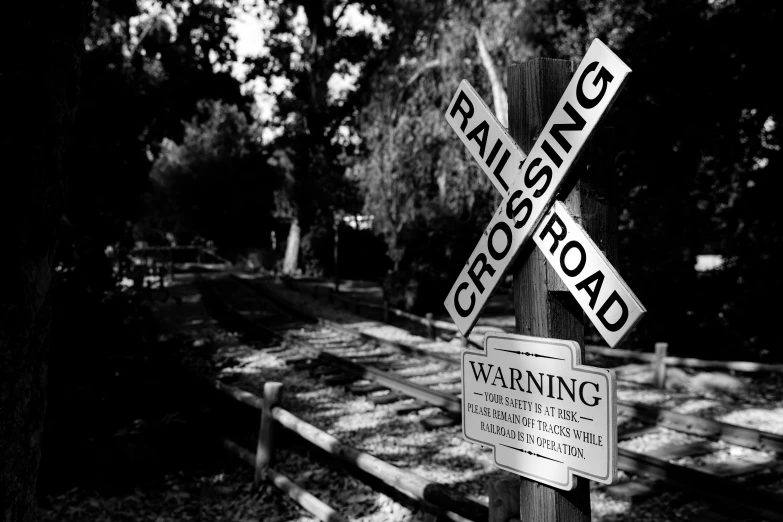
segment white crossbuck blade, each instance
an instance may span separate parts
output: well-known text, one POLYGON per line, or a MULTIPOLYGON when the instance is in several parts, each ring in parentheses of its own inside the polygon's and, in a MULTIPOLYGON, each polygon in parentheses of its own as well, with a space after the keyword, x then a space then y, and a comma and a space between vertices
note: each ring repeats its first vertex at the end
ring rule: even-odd
POLYGON ((599 121, 612 104, 631 71, 609 48, 596 39, 592 44, 528 156, 518 146, 467 82, 463 80, 446 113, 447 120, 496 187, 505 197, 452 288, 444 304, 463 335, 469 334, 492 293, 521 248, 532 235, 536 242, 608 344, 613 347, 621 342, 647 311, 587 235, 573 220, 565 207, 557 206, 544 218, 559 188, 599 121))

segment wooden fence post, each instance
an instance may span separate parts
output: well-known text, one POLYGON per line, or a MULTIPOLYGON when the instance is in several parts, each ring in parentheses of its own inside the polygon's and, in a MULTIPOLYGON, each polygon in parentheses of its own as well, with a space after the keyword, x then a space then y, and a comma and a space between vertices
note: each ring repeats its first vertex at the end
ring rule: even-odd
POLYGON ((427 324, 427 334, 428 338, 432 339, 436 339, 436 331, 433 319, 433 313, 426 313, 425 316, 427 324))
POLYGON ((334 288, 339 292, 340 279, 339 276, 339 226, 341 219, 337 216, 335 216, 333 226, 333 235, 334 239, 333 250, 334 274, 333 280, 334 282, 334 288))
POLYGON ((383 313, 384 321, 385 323, 390 324, 390 317, 389 304, 388 300, 384 299, 383 304, 383 313))
POLYGON ((275 439, 275 431, 274 420, 271 413, 273 408, 277 405, 282 396, 282 388, 283 384, 279 382, 268 382, 264 384, 263 395, 263 406, 261 416, 261 423, 258 438, 255 467, 255 484, 257 485, 264 479, 267 468, 274 462, 275 439))
MULTIPOLYGON (((165 261, 157 261, 157 259, 153 261, 153 270, 157 269, 157 280, 158 288, 162 290, 165 286, 166 270, 167 269, 163 267, 166 266, 165 261)), ((152 278, 149 285, 151 289, 154 287, 154 281, 152 278)))
POLYGON ((491 481, 489 485, 489 511, 488 522, 510 522, 517 519, 520 515, 519 502, 519 479, 513 476, 509 476, 491 481))
POLYGON ((666 363, 665 359, 667 354, 668 343, 663 342, 655 343, 655 360, 653 365, 654 377, 654 387, 661 389, 665 389, 666 373, 666 363))
POLYGON ((173 251, 174 251, 172 247, 169 247, 169 264, 170 284, 174 282, 175 277, 174 272, 174 256, 173 251))
MULTIPOLYGON (((530 241, 521 251, 514 267, 514 301, 517 332, 524 335, 571 340, 579 342, 584 360, 584 313, 539 249, 530 241)), ((577 162, 565 182, 559 195, 570 212, 612 263, 617 261, 614 232, 616 228, 616 210, 612 208, 613 134, 610 129, 598 128, 589 143, 583 158, 577 162), (591 168, 585 168, 588 160, 591 168)), ((539 58, 508 67, 509 100, 509 132, 525 152, 529 153, 567 86, 573 71, 570 61, 539 58)), ((523 478, 520 483, 520 519, 524 521, 549 522, 588 522, 591 518, 589 480, 575 476, 575 488, 568 492, 523 478)))

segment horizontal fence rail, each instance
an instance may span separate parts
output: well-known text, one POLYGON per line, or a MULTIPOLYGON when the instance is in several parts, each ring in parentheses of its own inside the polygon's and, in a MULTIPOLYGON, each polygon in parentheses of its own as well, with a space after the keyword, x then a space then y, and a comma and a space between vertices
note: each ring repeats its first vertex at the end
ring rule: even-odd
MULTIPOLYGON (((302 420, 278 405, 271 410, 272 418, 285 429, 298 435, 305 441, 340 461, 346 467, 361 471, 404 493, 409 497, 435 507, 453 520, 486 521, 488 516, 488 507, 476 501, 451 494, 444 486, 397 467, 371 455, 343 443, 337 438, 302 420)), ((215 390, 224 395, 260 411, 263 410, 264 400, 256 395, 222 383, 202 375, 188 372, 190 376, 196 379, 204 386, 215 390)), ((244 453, 239 456, 255 467, 256 455, 243 448, 244 453)), ((231 450, 238 454, 237 445, 231 442, 231 450)))
MULTIPOLYGON (((332 508, 313 495, 305 490, 299 485, 284 475, 277 472, 273 468, 268 468, 266 472, 270 481, 279 489, 285 493, 295 502, 308 512, 323 522, 348 522, 348 519, 339 514, 332 508)), ((223 437, 219 437, 223 447, 251 466, 255 466, 255 454, 235 443, 229 439, 223 437)))

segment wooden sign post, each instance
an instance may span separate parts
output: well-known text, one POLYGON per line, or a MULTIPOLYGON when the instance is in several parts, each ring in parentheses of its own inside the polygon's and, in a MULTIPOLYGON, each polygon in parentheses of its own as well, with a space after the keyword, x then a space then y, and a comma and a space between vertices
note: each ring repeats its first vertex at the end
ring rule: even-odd
POLYGON ((447 110, 446 119, 504 198, 443 304, 463 334, 467 336, 507 268, 513 272, 516 327, 519 335, 487 335, 484 350, 463 352, 463 435, 468 440, 492 447, 497 466, 521 475, 520 520, 551 521, 590 521, 589 483, 586 478, 610 484, 616 476, 616 397, 614 372, 580 365, 584 357, 584 321, 587 316, 610 347, 622 342, 646 310, 611 264, 616 257, 613 197, 613 136, 610 130, 597 128, 631 71, 607 46, 595 39, 575 72, 568 60, 537 59, 509 68, 509 130, 504 129, 464 79, 447 110), (593 386, 593 399, 583 397, 582 389, 593 386), (573 407, 566 410, 560 402, 570 398, 573 407))
MULTIPOLYGON (((524 335, 572 340, 579 343, 584 358, 584 328, 582 311, 568 291, 558 291, 557 284, 559 279, 547 262, 543 253, 531 243, 521 254, 520 261, 514 267, 514 303, 517 332, 524 335)), ((508 68, 509 102, 509 129, 512 136, 525 152, 529 153, 537 137, 562 96, 572 74, 571 64, 568 60, 535 59, 508 68)), ((576 486, 569 492, 523 478, 520 484, 520 520, 577 522, 591 520, 589 480, 575 476, 576 486)), ((578 186, 584 181, 580 179, 567 198, 566 205, 574 215, 581 215, 581 196, 584 191, 578 186)), ((584 215, 581 223, 588 226, 584 215)), ((571 179, 578 177, 574 173, 571 179)))

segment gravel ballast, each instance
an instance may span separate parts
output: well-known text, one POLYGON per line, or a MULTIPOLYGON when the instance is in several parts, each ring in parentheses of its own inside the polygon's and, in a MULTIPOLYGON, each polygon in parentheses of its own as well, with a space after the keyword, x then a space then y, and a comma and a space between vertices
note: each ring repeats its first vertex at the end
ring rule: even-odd
MULTIPOLYGON (((399 416, 392 405, 374 405, 367 396, 349 394, 344 387, 327 385, 324 377, 314 377, 308 369, 297 369, 285 361, 315 354, 314 349, 303 342, 289 341, 280 350, 262 351, 219 326, 206 311, 192 281, 171 288, 183 304, 171 302, 158 307, 157 313, 165 323, 169 335, 176 335, 194 348, 184 362, 191 368, 260 396, 263 382, 277 380, 285 383, 283 406, 292 413, 354 447, 425 478, 446 485, 451 491, 486 503, 487 482, 508 475, 494 466, 491 451, 463 440, 460 425, 428 431, 420 424, 423 419, 443 415, 438 408, 427 408, 399 416)), ((618 399, 662 407, 783 434, 783 403, 766 381, 756 387, 753 379, 738 378, 755 404, 747 409, 736 399, 736 388, 730 393, 719 388, 687 387, 693 376, 686 375, 687 379, 678 379, 676 389, 658 390, 619 381, 618 399)), ((332 469, 299 448, 280 448, 275 468, 351 520, 371 522, 410 522, 426 520, 425 513, 401 504, 361 483, 341 470, 332 469)), ((591 504, 593 521, 646 521, 687 520, 711 512, 706 504, 666 489, 648 499, 632 501, 612 498, 603 486, 592 484, 591 504)), ((396 327, 368 320, 327 302, 286 288, 275 279, 267 278, 253 284, 263 284, 294 305, 320 316, 377 336, 418 344, 422 348, 458 358, 462 350, 460 342, 433 342, 396 327)), ((248 493, 254 501, 253 510, 215 519, 229 520, 301 521, 314 519, 267 485, 254 494, 248 485, 248 493)), ((738 458, 756 463, 775 456, 716 442, 717 453, 672 461, 681 465, 708 464, 738 458)), ((647 451, 677 443, 686 443, 702 439, 662 428, 656 433, 621 442, 619 446, 636 451, 647 451)), ((429 362, 397 372, 416 381, 438 364, 429 362)), ((318 342, 317 331, 290 331, 288 337, 318 342)), ((642 365, 632 373, 628 364, 624 373, 638 382, 648 382, 642 365)), ((252 469, 231 475, 230 480, 252 480, 252 469)), ((444 392, 459 393, 460 383, 437 386, 444 392)), ((460 371, 447 368, 441 375, 458 375, 460 371)), ((391 353, 387 347, 377 347, 377 353, 391 353)), ((586 363, 605 362, 588 356, 586 363)), ((361 346, 355 352, 367 353, 361 346)), ((350 349, 339 354, 350 355, 350 349)), ((621 480, 629 477, 621 472, 621 480)))

